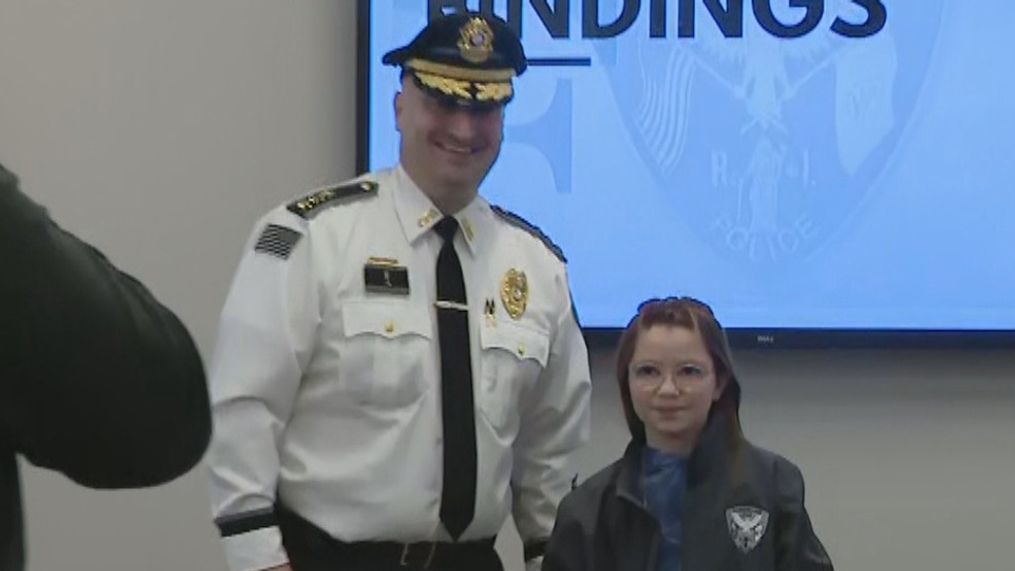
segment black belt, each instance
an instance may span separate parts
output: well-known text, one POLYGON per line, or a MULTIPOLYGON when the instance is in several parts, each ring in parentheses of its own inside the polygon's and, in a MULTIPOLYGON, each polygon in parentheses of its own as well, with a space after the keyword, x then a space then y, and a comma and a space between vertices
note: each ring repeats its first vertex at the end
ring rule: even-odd
POLYGON ((444 542, 421 542, 404 544, 393 542, 368 542, 346 543, 335 541, 338 545, 337 554, 342 557, 347 556, 359 561, 369 561, 385 567, 403 567, 411 569, 420 569, 443 568, 449 566, 463 566, 470 562, 488 559, 494 550, 494 538, 454 543, 444 542))
POLYGON ((499 568, 499 560, 494 548, 495 537, 454 543, 446 542, 426 542, 402 543, 387 541, 342 542, 290 510, 277 506, 276 513, 284 544, 293 565, 294 571, 300 571, 302 562, 308 569, 315 569, 324 564, 334 565, 338 560, 371 569, 441 569, 446 567, 491 568, 482 563, 494 560, 499 568))

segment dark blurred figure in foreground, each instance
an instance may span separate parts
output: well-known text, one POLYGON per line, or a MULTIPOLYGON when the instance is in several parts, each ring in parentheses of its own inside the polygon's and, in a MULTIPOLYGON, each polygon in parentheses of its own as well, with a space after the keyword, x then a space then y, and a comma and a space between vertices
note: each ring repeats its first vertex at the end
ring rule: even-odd
POLYGON ((37 466, 59 471, 80 484, 95 488, 127 488, 160 485, 186 472, 201 459, 210 436, 210 416, 205 377, 200 357, 186 329, 175 315, 157 301, 138 281, 116 269, 100 252, 58 227, 41 208, 19 191, 17 178, 0 164, 0 261, 4 270, 0 282, 0 571, 20 571, 25 567, 23 526, 16 456, 20 454, 37 466))

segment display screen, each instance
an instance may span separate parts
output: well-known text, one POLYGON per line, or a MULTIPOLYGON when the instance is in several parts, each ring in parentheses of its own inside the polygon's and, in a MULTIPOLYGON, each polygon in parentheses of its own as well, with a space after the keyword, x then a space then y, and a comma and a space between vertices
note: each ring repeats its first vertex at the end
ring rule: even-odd
POLYGON ((623 328, 642 299, 686 294, 710 302, 725 327, 756 333, 758 342, 777 342, 774 332, 791 331, 801 335, 847 332, 1010 334, 1015 330, 1015 79, 1010 60, 1015 52, 1015 3, 1003 1, 889 0, 373 0, 360 3, 360 169, 372 170, 397 164, 399 137, 394 125, 392 98, 399 88, 399 70, 379 64, 382 53, 409 42, 434 13, 458 9, 491 10, 519 31, 530 66, 514 83, 516 97, 506 108, 503 150, 480 191, 491 202, 512 210, 544 230, 566 253, 575 305, 584 328, 623 328))

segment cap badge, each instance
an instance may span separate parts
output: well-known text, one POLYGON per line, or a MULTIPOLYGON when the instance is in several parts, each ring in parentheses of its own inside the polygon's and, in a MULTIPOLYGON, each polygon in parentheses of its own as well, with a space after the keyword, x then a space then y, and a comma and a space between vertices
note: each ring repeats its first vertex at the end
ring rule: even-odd
POLYGON ((462 58, 471 63, 478 64, 485 62, 490 56, 493 50, 494 33, 488 23, 482 18, 476 17, 469 20, 459 31, 460 37, 457 45, 462 58))
POLYGON ((516 320, 520 318, 526 309, 529 293, 527 278, 524 272, 511 268, 505 274, 502 279, 500 292, 501 296, 501 300, 506 310, 510 317, 516 320))

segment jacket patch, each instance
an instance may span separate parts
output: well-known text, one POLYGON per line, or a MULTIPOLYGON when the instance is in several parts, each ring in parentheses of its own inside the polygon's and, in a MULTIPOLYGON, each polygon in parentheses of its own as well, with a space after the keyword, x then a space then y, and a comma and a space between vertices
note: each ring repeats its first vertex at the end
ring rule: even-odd
POLYGON ((768 512, 759 508, 751 506, 735 506, 726 510, 727 525, 731 538, 738 549, 745 554, 755 548, 766 531, 769 518, 768 512))
POLYGON ((282 226, 274 224, 269 224, 264 229, 258 239, 254 247, 255 252, 259 252, 285 259, 289 257, 293 249, 302 237, 301 233, 295 230, 282 226))

